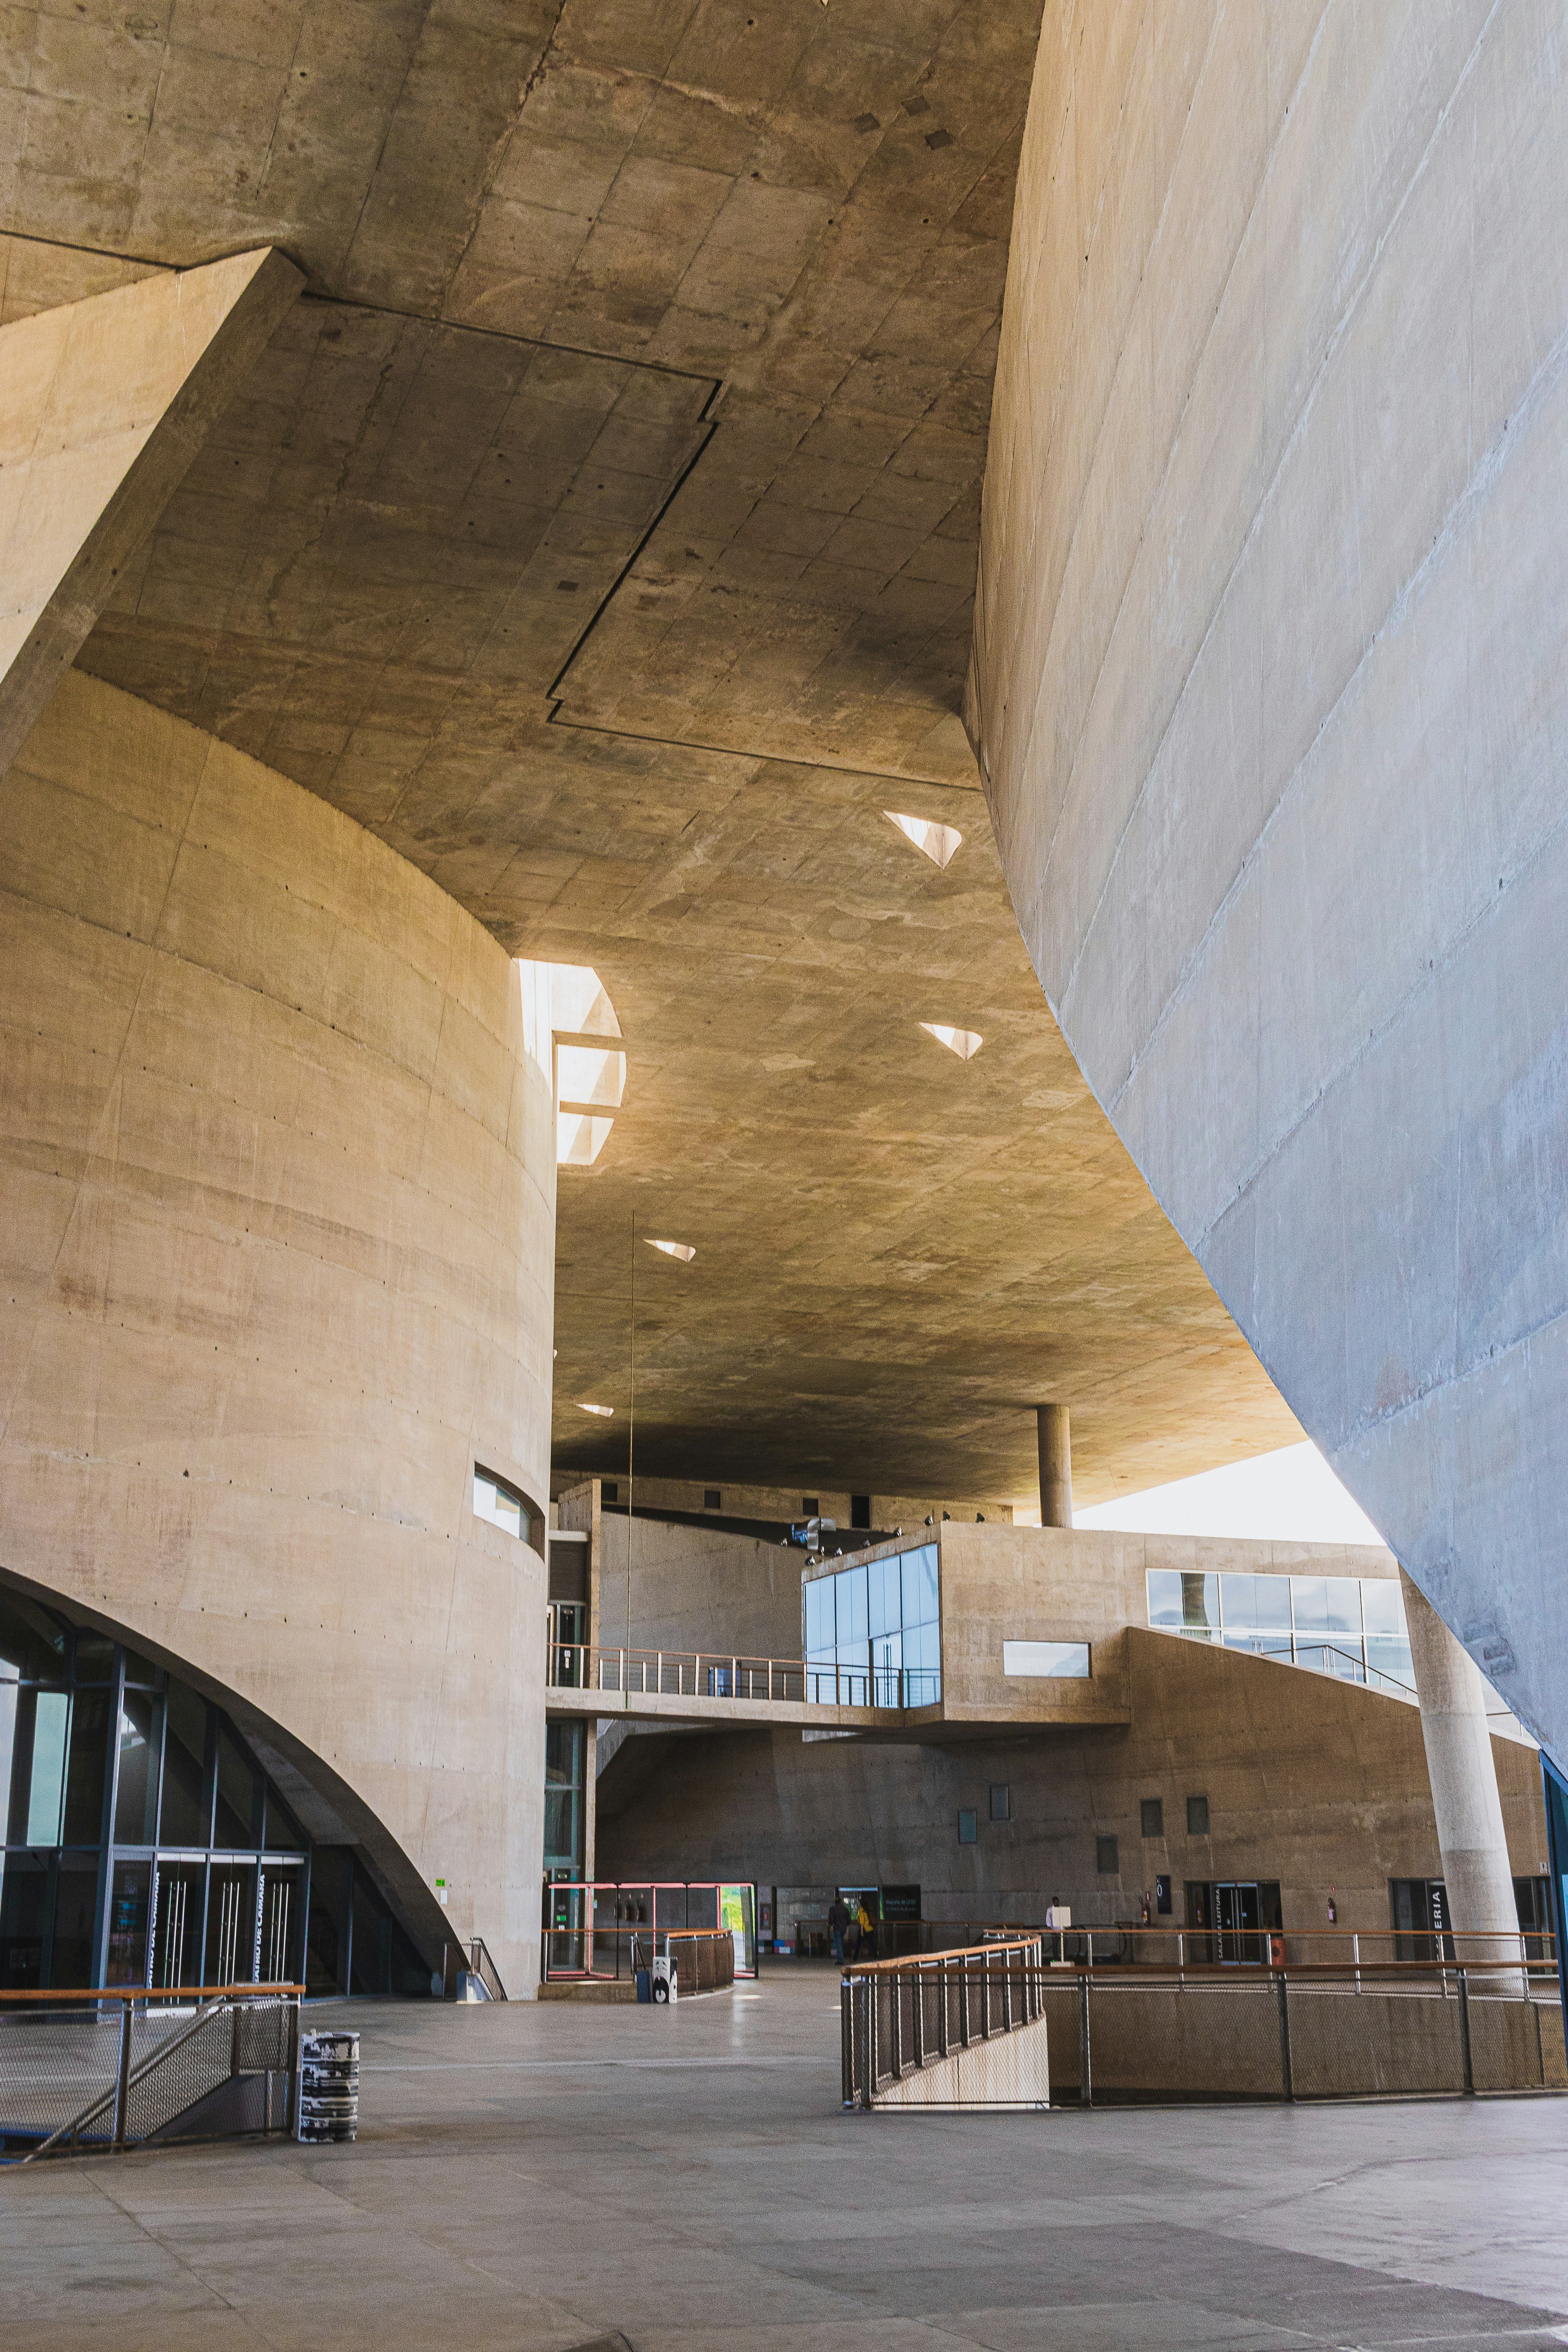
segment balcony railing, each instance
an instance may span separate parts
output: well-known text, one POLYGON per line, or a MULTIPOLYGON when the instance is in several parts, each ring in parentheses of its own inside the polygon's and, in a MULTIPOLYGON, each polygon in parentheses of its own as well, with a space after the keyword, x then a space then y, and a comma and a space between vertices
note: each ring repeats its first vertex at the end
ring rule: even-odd
POLYGON ((548 1646, 548 1679, 552 1687, 686 1698, 776 1701, 898 1711, 934 1705, 941 1697, 940 1669, 880 1669, 740 1654, 602 1646, 552 1641, 548 1646))

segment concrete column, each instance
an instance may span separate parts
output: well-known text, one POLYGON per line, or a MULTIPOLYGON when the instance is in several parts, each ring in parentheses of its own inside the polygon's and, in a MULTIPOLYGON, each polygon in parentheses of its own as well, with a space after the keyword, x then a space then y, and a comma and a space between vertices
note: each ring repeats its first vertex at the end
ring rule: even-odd
POLYGON ((1403 1570, 1401 1579, 1451 1927, 1469 1938, 1499 1932, 1499 1943, 1489 1949, 1471 1942, 1457 1948, 1459 1958, 1517 1958, 1518 1918, 1481 1675, 1471 1658, 1403 1570))
POLYGON ((1069 1407, 1063 1403, 1053 1402, 1037 1406, 1040 1511, 1042 1527, 1072 1528, 1073 1522, 1069 1407))

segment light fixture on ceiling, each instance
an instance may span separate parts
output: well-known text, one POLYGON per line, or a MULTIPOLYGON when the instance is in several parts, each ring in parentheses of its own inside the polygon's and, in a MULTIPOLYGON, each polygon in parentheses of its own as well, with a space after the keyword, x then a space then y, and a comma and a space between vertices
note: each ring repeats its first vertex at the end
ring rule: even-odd
POLYGON ((612 1417, 614 1412, 613 1406, 578 1401, 576 1409, 597 1417, 612 1417))
POLYGON ((980 1034, 942 1024, 921 1022, 919 1025, 945 1047, 964 1061, 971 1059, 980 1049, 984 1041, 980 1034))
POLYGON ((694 1246, 673 1241, 645 1236, 648 1246, 684 1263, 689 1263, 694 1259, 696 1253, 694 1246))
POLYGON ((941 869, 944 869, 961 845, 963 836, 957 829, 946 824, 889 811, 883 811, 884 814, 909 840, 941 869))

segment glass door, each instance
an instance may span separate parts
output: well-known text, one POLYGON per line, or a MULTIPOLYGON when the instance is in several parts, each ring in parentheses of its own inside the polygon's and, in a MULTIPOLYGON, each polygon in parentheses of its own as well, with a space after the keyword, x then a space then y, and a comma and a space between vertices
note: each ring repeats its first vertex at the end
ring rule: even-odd
POLYGON ((1258 1885, 1255 1883, 1216 1883, 1214 1887, 1215 1925, 1217 1931, 1218 1957, 1222 1963, 1259 1963, 1267 1958, 1262 1933, 1258 1885))
POLYGON ((207 1906, 205 1945, 202 1981, 206 1989, 256 1980, 258 1936, 257 1900, 258 1873, 254 1864, 214 1863, 211 1867, 207 1906))
POLYGON ((155 1869, 155 1908, 153 1965, 150 1981, 160 1989, 193 1987, 198 1979, 203 1939, 205 1867, 202 1862, 159 1860, 155 1869))
POLYGON ((300 1976, 300 1937, 303 1874, 300 1864, 266 1864, 261 1868, 258 1981, 268 1983, 297 1982, 300 1976))

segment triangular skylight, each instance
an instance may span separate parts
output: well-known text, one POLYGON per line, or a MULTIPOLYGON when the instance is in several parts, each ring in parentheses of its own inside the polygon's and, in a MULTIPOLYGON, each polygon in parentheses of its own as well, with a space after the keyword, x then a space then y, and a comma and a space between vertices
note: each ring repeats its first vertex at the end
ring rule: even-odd
POLYGON ((694 1259, 696 1254, 694 1246, 673 1241, 645 1236, 649 1246, 671 1257, 688 1264, 694 1259))
POLYGON ((949 1050, 964 1061, 971 1059, 980 1049, 984 1041, 980 1034, 944 1024, 922 1022, 919 1025, 949 1050))
POLYGON ((957 829, 946 824, 889 811, 883 811, 884 814, 908 839, 940 868, 945 868, 961 845, 963 836, 957 829))

